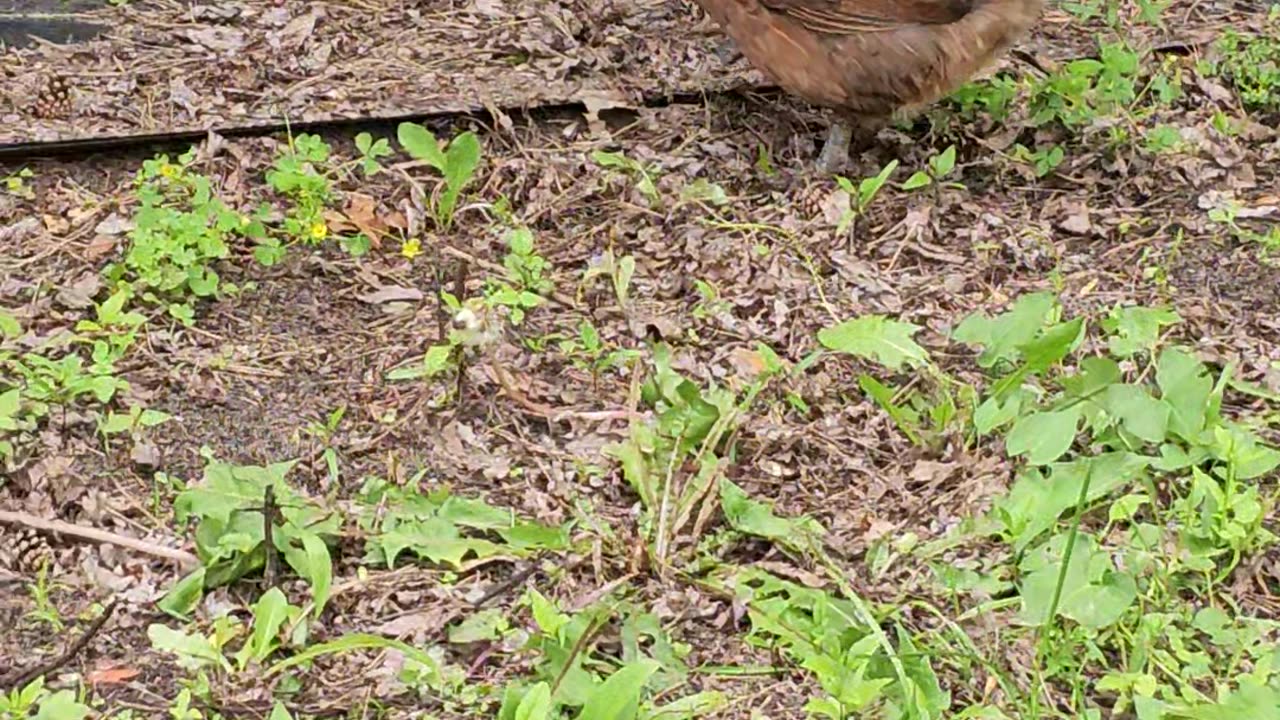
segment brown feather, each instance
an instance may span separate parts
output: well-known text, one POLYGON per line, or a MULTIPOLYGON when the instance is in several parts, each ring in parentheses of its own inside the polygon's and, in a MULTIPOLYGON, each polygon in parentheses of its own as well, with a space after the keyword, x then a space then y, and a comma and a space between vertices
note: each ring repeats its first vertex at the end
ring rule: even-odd
POLYGON ((933 25, 952 23, 963 17, 971 7, 967 0, 906 0, 898 2, 891 0, 760 0, 764 8, 795 18, 808 29, 814 32, 841 35, 862 32, 879 32, 915 24, 933 25))
POLYGON ((1045 0, 696 0, 736 43, 746 58, 787 90, 815 104, 837 108, 852 116, 869 119, 886 118, 895 111, 937 101, 990 64, 1031 28, 1038 17, 1045 0))

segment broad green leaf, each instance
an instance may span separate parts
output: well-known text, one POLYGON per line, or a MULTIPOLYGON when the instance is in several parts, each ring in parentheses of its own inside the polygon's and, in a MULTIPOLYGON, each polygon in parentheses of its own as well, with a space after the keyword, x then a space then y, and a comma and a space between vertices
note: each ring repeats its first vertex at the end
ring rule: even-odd
POLYGON ((228 672, 232 670, 230 664, 215 645, 207 637, 184 633, 159 624, 153 624, 148 627, 147 633, 153 647, 160 651, 174 654, 178 659, 179 664, 190 669, 195 669, 207 665, 219 666, 228 672))
POLYGON ((267 720, 293 720, 292 716, 282 702, 277 701, 273 707, 272 711, 267 720))
POLYGON ((502 551, 501 547, 488 540, 462 537, 455 525, 441 518, 431 518, 426 520, 405 522, 378 537, 377 544, 382 548, 388 567, 394 567, 395 559, 407 549, 421 557, 459 570, 464 558, 470 554, 478 558, 490 557, 502 551))
POLYGON ((818 338, 821 344, 830 349, 878 362, 894 371, 900 370, 903 366, 920 367, 928 363, 928 352, 914 341, 913 336, 921 327, 914 324, 892 320, 880 315, 865 315, 819 331, 818 338))
POLYGON ((1180 349, 1170 348, 1161 352, 1157 366, 1156 381, 1161 391, 1162 399, 1170 408, 1169 429, 1187 442, 1195 443, 1205 426, 1207 411, 1214 383, 1204 365, 1195 357, 1180 349))
POLYGON ((440 517, 459 526, 488 530, 513 527, 514 522, 514 513, 511 509, 495 507, 479 499, 450 496, 442 505, 439 510, 440 517))
POLYGON ((511 252, 517 255, 527 256, 532 254, 534 250, 534 240, 532 232, 526 227, 519 227, 509 232, 506 239, 511 252))
POLYGON ((1082 341, 1084 332, 1084 318, 1076 318, 1050 327, 1037 337, 1019 347, 1029 372, 1037 373, 1048 369, 1066 357, 1082 341))
POLYGON ((773 541, 794 549, 803 548, 807 539, 823 533, 823 527, 810 518, 790 519, 776 516, 771 507, 765 503, 751 499, 747 493, 727 478, 721 478, 719 483, 722 510, 731 527, 739 532, 773 541))
POLYGON ((15 419, 20 409, 21 395, 21 389, 15 388, 0 394, 0 430, 12 430, 18 428, 15 419))
POLYGON ((592 691, 577 720, 633 720, 638 712, 641 694, 650 676, 660 668, 660 664, 654 660, 646 658, 631 663, 618 670, 592 691))
POLYGON ((299 533, 303 546, 303 556, 305 560, 305 568, 298 568, 300 575, 307 579, 311 588, 314 605, 314 614, 318 618, 327 604, 332 584, 332 561, 326 543, 315 533, 304 531, 299 533))
POLYGON ((11 311, 4 308, 0 308, 0 338, 12 338, 17 337, 22 334, 23 330, 21 325, 11 311))
POLYGON ((644 720, 696 720, 713 716, 729 706, 729 697, 719 691, 702 691, 676 700, 659 707, 647 707, 642 709, 641 716, 644 720))
POLYGON ((535 623, 541 632, 547 635, 558 638, 561 630, 567 626, 570 621, 570 617, 559 610, 554 603, 535 589, 531 588, 527 591, 527 596, 535 623))
POLYGON ((1176 717, 1191 720, 1222 720, 1238 718, 1252 720, 1280 720, 1280 690, 1261 683, 1257 680, 1246 675, 1241 677, 1238 689, 1225 691, 1223 699, 1218 702, 1179 710, 1176 717))
POLYGON ((856 198, 859 209, 864 210, 870 205, 889 178, 899 166, 899 161, 895 159, 889 162, 876 176, 865 178, 859 184, 856 198))
POLYGON ((513 550, 563 550, 568 548, 570 544, 570 537, 569 532, 571 524, 567 523, 562 526, 549 526, 534 522, 519 522, 512 527, 495 530, 513 550))
POLYGON ((1015 392, 1002 399, 995 396, 989 397, 975 410, 973 420, 976 431, 981 435, 986 435, 1012 421, 1017 418, 1024 400, 1024 394, 1020 392, 1015 392))
POLYGON ((552 704, 550 686, 545 682, 540 682, 529 689, 515 710, 514 720, 551 720, 552 704))
POLYGON ((929 186, 933 181, 927 172, 917 171, 910 176, 902 185, 902 190, 909 191, 929 186))
POLYGON ((282 591, 274 587, 263 594, 253 606, 253 623, 251 635, 238 656, 240 668, 244 669, 250 661, 262 662, 278 647, 278 638, 280 629, 288 619, 290 604, 282 591))
POLYGON ((484 641, 496 641, 501 638, 501 634, 508 626, 504 612, 500 609, 492 608, 477 612, 465 618, 462 622, 449 628, 448 633, 449 642, 455 644, 463 644, 484 641))
POLYGON ((1119 365, 1112 359, 1104 357, 1090 357, 1080 361, 1080 372, 1062 379, 1062 384, 1068 395, 1076 399, 1089 399, 1094 398, 1109 386, 1121 382, 1122 376, 1119 365))
MULTIPOLYGON (((1072 550, 1057 607, 1058 613, 1087 627, 1098 629, 1113 625, 1133 603, 1137 594, 1136 582, 1131 576, 1116 571, 1108 553, 1099 551, 1096 541, 1089 533, 1080 533, 1072 550)), ((1068 536, 1065 532, 1054 537, 1042 546, 1028 554, 1021 566, 1026 575, 1021 587, 1023 603, 1022 616, 1029 623, 1039 626, 1052 621, 1049 614, 1061 572, 1068 536)))
POLYGON ((1140 439, 1154 444, 1161 443, 1165 440, 1171 410, 1168 405, 1155 398, 1142 386, 1130 384, 1114 384, 1107 388, 1103 397, 1103 403, 1109 413, 1120 419, 1125 429, 1140 439))
POLYGON ((93 711, 90 707, 79 702, 75 692, 66 689, 55 692, 39 702, 39 709, 35 716, 35 720, 82 720, 93 711))
POLYGON ((1063 514, 1074 507, 1079 497, 1082 485, 1087 479, 1090 486, 1085 503, 1092 503, 1137 481, 1149 465, 1150 458, 1127 452, 1109 452, 1093 458, 1051 465, 1047 477, 1039 467, 1021 473, 1007 495, 996 502, 995 515, 1004 526, 1015 550, 1021 550, 1056 524, 1063 514))
POLYGON ((970 315, 953 331, 952 336, 955 340, 971 345, 979 345, 984 348, 978 360, 979 367, 989 368, 1001 361, 1012 361, 1016 356, 1018 348, 1034 339, 1047 322, 1057 303, 1055 294, 1045 292, 1025 295, 1016 300, 1010 310, 992 319, 978 312, 970 315))
POLYGON ((446 163, 446 159, 434 134, 421 125, 407 122, 400 124, 397 131, 397 138, 402 147, 415 159, 424 161, 437 170, 443 173, 446 163))
POLYGON ((186 575, 171 588, 157 604, 159 609, 178 619, 187 619, 195 609, 203 596, 206 569, 201 567, 186 575))
POLYGON ((275 664, 266 671, 265 676, 269 677, 286 669, 307 663, 321 656, 364 649, 394 649, 426 668, 431 672, 433 682, 440 682, 440 664, 431 654, 406 643, 376 635, 361 633, 351 633, 340 637, 332 641, 315 644, 302 651, 275 664))
POLYGON ((1181 322, 1181 317, 1174 311, 1163 308, 1151 308, 1136 306, 1114 308, 1101 325, 1109 335, 1108 344, 1111 355, 1118 357, 1129 357, 1138 353, 1152 350, 1157 344, 1162 327, 1181 322))
POLYGON ((1015 422, 1006 439, 1006 450, 1011 455, 1026 455, 1029 462, 1035 465, 1047 464, 1055 461, 1067 452, 1074 442, 1081 411, 1077 405, 1064 410, 1033 413, 1015 422))
POLYGON ((954 144, 947 147, 944 151, 933 158, 931 158, 929 164, 935 175, 939 178, 945 177, 951 173, 954 168, 956 160, 956 147, 954 144))
POLYGON ((479 163, 481 152, 480 142, 474 132, 465 132, 457 137, 448 145, 443 172, 445 179, 445 189, 440 198, 440 215, 450 221, 458 200, 464 188, 470 181, 479 163))

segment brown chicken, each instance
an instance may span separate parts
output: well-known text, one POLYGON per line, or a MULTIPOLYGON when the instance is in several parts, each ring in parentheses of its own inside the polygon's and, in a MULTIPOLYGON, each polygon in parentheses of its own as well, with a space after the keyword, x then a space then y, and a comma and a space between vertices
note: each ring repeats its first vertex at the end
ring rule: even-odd
POLYGON ((840 115, 832 126, 818 162, 823 170, 833 172, 847 160, 853 131, 863 137, 876 130, 896 112, 921 107, 950 93, 999 57, 1036 22, 1045 0, 695 0, 729 35, 747 59, 786 90, 814 104, 835 109, 840 115))

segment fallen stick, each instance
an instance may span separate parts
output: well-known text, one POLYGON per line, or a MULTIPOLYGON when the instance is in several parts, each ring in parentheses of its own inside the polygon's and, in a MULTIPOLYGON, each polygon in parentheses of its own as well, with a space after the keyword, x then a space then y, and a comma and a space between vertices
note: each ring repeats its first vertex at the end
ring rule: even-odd
POLYGON ((0 510, 0 524, 25 526, 48 533, 56 533, 88 541, 113 545, 133 550, 145 554, 174 561, 185 569, 197 566, 201 563, 196 556, 188 552, 94 528, 81 526, 56 520, 49 520, 26 513, 0 510))
POLYGON ((113 599, 98 618, 94 620, 82 635, 68 647, 66 651, 53 660, 21 673, 4 683, 10 686, 10 691, 20 690, 33 680, 39 677, 45 676, 63 667, 87 646, 111 617, 117 605, 117 600, 113 599))

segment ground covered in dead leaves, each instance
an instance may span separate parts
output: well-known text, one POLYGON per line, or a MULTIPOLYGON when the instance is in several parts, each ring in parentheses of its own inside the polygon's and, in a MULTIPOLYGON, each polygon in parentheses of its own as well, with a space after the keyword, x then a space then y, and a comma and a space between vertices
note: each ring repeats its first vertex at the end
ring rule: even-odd
MULTIPOLYGON (((1209 67, 1224 24, 1269 28, 1265 9, 1249 3, 1173 3, 1160 30, 1126 7, 1110 30, 1104 13, 1085 21, 1055 8, 1032 45, 1051 74, 1121 37, 1136 50, 1133 68, 1107 54, 1084 88, 1066 81, 1019 88, 1001 115, 999 93, 963 95, 908 126, 887 130, 851 172, 855 184, 896 159, 900 169, 864 212, 835 182, 808 174, 824 126, 813 112, 782 96, 709 95, 704 102, 585 114, 556 109, 431 125, 441 139, 475 131, 483 154, 451 222, 440 222, 438 176, 399 149, 396 126, 364 128, 395 150, 371 176, 357 169, 367 146, 345 133, 320 134, 332 155, 316 162, 333 190, 283 255, 264 265, 261 238, 234 233, 216 267, 221 293, 194 301, 190 325, 140 296, 128 307, 146 315, 125 355, 94 377, 123 380, 106 405, 84 393, 27 424, 1 425, 0 510, 143 540, 148 551, 5 523, 0 584, 0 682, 59 656, 114 598, 106 628, 46 678, 49 688, 79 688, 104 716, 209 717, 266 717, 283 700, 295 717, 495 717, 505 689, 544 680, 562 696, 642 657, 658 661, 644 710, 693 695, 708 705, 665 717, 799 718, 817 714, 812 698, 839 697, 837 717, 904 717, 900 672, 929 692, 928 675, 949 701, 915 717, 1130 717, 1141 682, 1098 684, 1100 676, 1153 677, 1161 700, 1219 697, 1231 682, 1186 669, 1216 652, 1187 638, 1179 655, 1143 622, 1081 634, 1079 616, 1046 635, 1019 623, 1021 553, 997 533, 967 533, 1027 472, 1000 434, 975 439, 964 424, 903 423, 870 398, 865 373, 901 391, 957 383, 988 389, 992 379, 952 334, 969 313, 998 314, 1032 292, 1055 292, 1067 317, 1102 318, 1117 305, 1173 308, 1182 319, 1159 333, 1256 389, 1227 395, 1222 411, 1274 441, 1272 393, 1280 393, 1280 272, 1273 263, 1280 145, 1276 110, 1245 105, 1231 78, 1209 67), (315 501, 332 563, 325 607, 315 615, 316 575, 299 578, 294 556, 280 557, 282 594, 305 615, 241 670, 234 654, 254 641, 243 628, 218 660, 200 654, 228 617, 263 622, 262 545, 247 576, 197 595, 184 622, 158 609, 183 573, 159 554, 208 542, 174 517, 226 498, 186 495, 224 469, 292 461, 282 515, 315 501), (659 441, 636 442, 636 428, 669 416, 678 394, 696 414, 717 405, 722 442, 672 460, 646 477, 677 496, 709 472, 762 505, 734 515, 722 489, 680 521, 636 479, 659 441), (868 355, 825 353, 809 364, 824 329, 871 315, 913 324, 932 365, 882 368, 868 355), (748 590, 767 582, 791 582, 792 624, 869 611, 883 634, 836 624, 803 642, 840 648, 847 674, 828 672, 782 639, 800 626, 770 625, 748 590), (441 535, 392 536, 386 518, 431 496, 471 499, 441 535), (454 329, 484 336, 431 377, 411 373, 454 329), (407 642, 322 654, 306 667, 257 672, 310 649, 356 636, 407 642), (904 191, 902 182, 954 144, 955 168, 932 187, 904 191), (136 406, 171 416, 153 426, 105 434, 102 421, 136 406), (841 646, 851 635, 891 643, 904 670, 855 662, 878 646, 841 646), (440 294, 491 300, 466 306, 476 322, 460 324, 440 294), (690 380, 662 406, 644 380, 690 380), (765 531, 807 517, 824 528, 816 548, 799 542, 803 523, 765 531), (941 567, 981 579, 958 591, 941 567), (397 542, 409 549, 389 568, 378 556, 397 542), (533 247, 516 253, 511 233, 527 228, 533 247), (765 381, 773 357, 796 370, 765 381), (539 296, 523 306, 502 290, 539 296)), ((31 352, 55 359, 83 352, 72 336, 106 341, 101 306, 142 222, 136 174, 155 149, 125 154, 0 166, 0 304, 9 319, 0 353, 0 398, 15 387, 30 396, 38 375, 14 369, 31 352)), ((1225 572, 1206 587, 1175 580, 1141 597, 1154 608, 1227 608, 1232 618, 1275 619, 1274 471, 1253 478, 1261 508, 1225 572)), ((231 140, 212 136, 187 164, 155 166, 159 178, 206 177, 228 207, 283 229, 301 204, 268 180, 290 148, 286 136, 231 140)), ((342 26, 363 14, 324 4, 328 50, 309 32, 281 97, 334 100, 335 115, 371 102, 333 90, 372 71, 410 81, 378 54, 341 53, 373 42, 342 26)), ((243 59, 215 66, 184 50, 174 60, 202 68, 161 89, 174 98, 231 67, 267 73, 275 65, 252 57, 252 32, 207 31, 208 16, 187 25, 187 40, 243 59)), ((654 88, 688 68, 675 54, 617 69, 633 87, 654 88)), ((1083 524, 1109 543, 1121 532, 1123 488, 1093 505, 1083 524)), ((362 89, 404 111, 456 109, 373 79, 362 89)), ((268 94, 185 118, 266 118, 268 94)), ((79 127, 131 132, 169 123, 119 116, 79 127)), ((1153 472, 1147 500, 1179 496, 1175 482, 1153 472)), ((443 17, 423 11, 395 27, 439 27, 443 17)), ((307 19, 278 7, 277 36, 307 19)), ((511 10, 480 2, 454 21, 511 10)), ((1012 77, 1044 78, 1037 69, 1011 62, 1012 77)), ((1241 652, 1267 687, 1264 659, 1241 652)), ((487 65, 475 73, 519 90, 487 65)), ((397 53, 426 52, 396 39, 397 53)), ((578 59, 572 46, 545 55, 578 59)))

